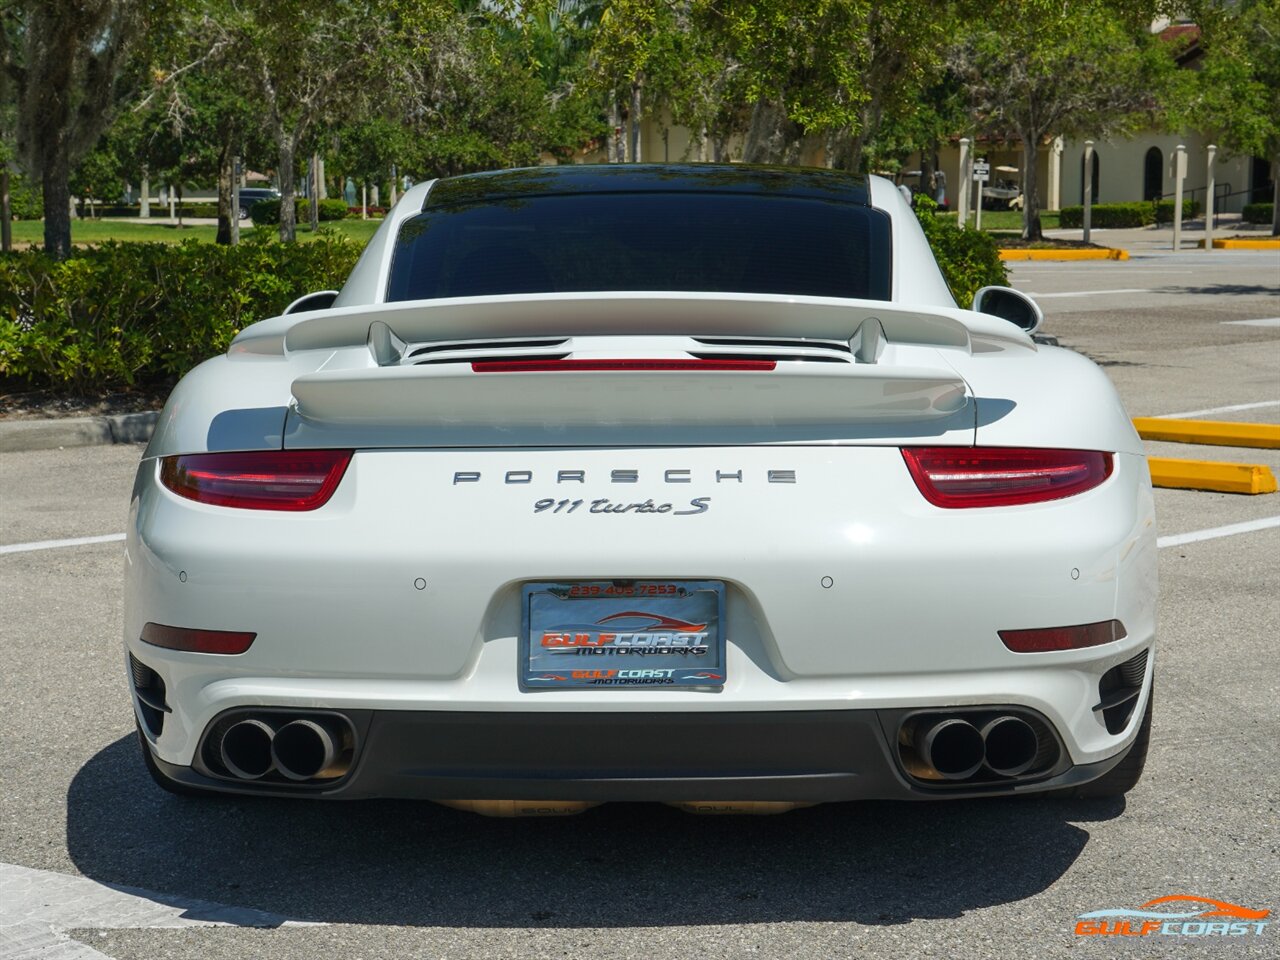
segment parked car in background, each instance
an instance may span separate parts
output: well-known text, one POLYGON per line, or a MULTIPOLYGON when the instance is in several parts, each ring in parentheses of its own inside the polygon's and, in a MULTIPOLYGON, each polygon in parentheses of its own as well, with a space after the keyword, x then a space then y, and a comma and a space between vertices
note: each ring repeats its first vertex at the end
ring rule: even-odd
POLYGON ((243 220, 248 219, 253 206, 261 200, 281 200, 281 194, 279 190, 272 188, 242 187, 239 191, 239 218, 243 220))

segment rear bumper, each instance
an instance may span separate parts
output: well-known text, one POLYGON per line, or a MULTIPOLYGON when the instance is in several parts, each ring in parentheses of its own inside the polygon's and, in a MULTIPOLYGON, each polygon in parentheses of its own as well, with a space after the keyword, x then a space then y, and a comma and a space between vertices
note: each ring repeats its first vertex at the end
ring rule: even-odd
POLYGON ((176 782, 233 793, 338 799, 375 798, 626 801, 760 801, 823 802, 869 799, 939 799, 1024 794, 1081 784, 1102 776, 1123 758, 1126 749, 1098 762, 1073 765, 1063 750, 1057 763, 1026 781, 925 786, 902 773, 891 739, 907 710, 843 710, 716 713, 655 712, 598 714, 570 713, 482 713, 451 711, 346 711, 357 737, 356 759, 350 773, 328 787, 236 781, 217 775, 205 761, 208 750, 199 750, 193 766, 180 766, 155 758, 161 772, 176 782))

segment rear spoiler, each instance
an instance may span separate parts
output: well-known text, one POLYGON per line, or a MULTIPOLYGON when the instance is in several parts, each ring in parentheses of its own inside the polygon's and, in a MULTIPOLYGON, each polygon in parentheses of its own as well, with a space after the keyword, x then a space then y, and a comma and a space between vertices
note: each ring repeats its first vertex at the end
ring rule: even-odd
POLYGON ((717 294, 616 293, 457 299, 330 311, 298 321, 283 334, 285 351, 333 349, 369 345, 371 366, 339 364, 297 377, 290 388, 297 402, 288 415, 285 446, 363 445, 484 446, 822 442, 860 437, 973 435, 976 407, 963 377, 941 355, 897 355, 896 345, 976 350, 1036 349, 1027 334, 1006 321, 954 309, 916 307, 879 301, 717 294), (400 365, 406 344, 547 337, 672 337, 805 338, 849 343, 848 363, 780 363, 766 373, 743 370, 637 370, 623 374, 579 369, 478 373, 467 363, 400 365))
POLYGON ((850 341, 868 319, 877 319, 888 342, 956 348, 972 352, 977 340, 985 353, 1011 348, 1036 349, 1029 335, 1005 320, 955 308, 915 305, 886 301, 756 294, 639 292, 593 292, 562 294, 532 294, 433 300, 340 308, 269 320, 246 329, 233 342, 231 352, 272 353, 360 346, 368 342, 371 324, 379 320, 404 342, 513 337, 610 335, 794 337, 850 341))

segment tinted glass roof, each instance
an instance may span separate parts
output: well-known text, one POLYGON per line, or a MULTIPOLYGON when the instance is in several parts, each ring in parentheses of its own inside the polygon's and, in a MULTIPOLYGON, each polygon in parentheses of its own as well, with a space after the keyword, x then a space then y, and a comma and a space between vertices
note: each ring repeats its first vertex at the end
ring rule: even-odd
POLYGON ((605 165, 560 165, 488 172, 440 180, 431 188, 424 203, 423 210, 455 204, 561 194, 632 192, 708 192, 766 194, 834 200, 866 206, 870 204, 866 177, 824 169, 705 164, 661 165, 639 164, 609 164, 605 165))

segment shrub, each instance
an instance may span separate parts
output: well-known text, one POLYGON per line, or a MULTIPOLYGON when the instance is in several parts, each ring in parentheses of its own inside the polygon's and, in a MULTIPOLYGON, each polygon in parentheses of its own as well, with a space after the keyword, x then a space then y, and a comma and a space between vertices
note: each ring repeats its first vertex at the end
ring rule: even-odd
POLYGON ((1273 202, 1248 203, 1242 209, 1242 218, 1245 223, 1269 225, 1273 222, 1274 208, 1273 202))
MULTIPOLYGON (((319 201, 318 208, 319 221, 338 221, 346 218, 348 211, 346 200, 332 198, 319 201)), ((309 218, 309 210, 304 205, 303 209, 309 218)))
POLYGON ((273 199, 263 199, 253 204, 249 211, 251 219, 255 226, 275 225, 279 224, 281 201, 273 199))
POLYGON ((42 189, 40 184, 21 174, 13 173, 10 178, 10 209, 12 217, 17 220, 37 220, 43 218, 43 208, 42 189))
POLYGON ((928 197, 918 196, 915 202, 916 214, 944 277, 957 303, 968 309, 977 290, 987 285, 1006 285, 1008 281, 1006 267, 1000 259, 997 240, 983 231, 961 229, 955 224, 936 216, 937 204, 928 197))
POLYGON ((214 202, 200 202, 179 204, 177 208, 181 216, 195 218, 216 218, 218 214, 218 203, 214 202))
MULTIPOLYGON (((1094 204, 1091 209, 1091 226, 1095 228, 1134 228, 1147 226, 1156 223, 1171 223, 1173 219, 1174 200, 1138 201, 1124 203, 1094 204)), ((1081 228, 1083 224, 1083 206, 1078 205, 1061 208, 1059 225, 1064 228, 1081 228)), ((1200 208, 1198 201, 1183 199, 1183 215, 1185 220, 1198 215, 1200 208)))
POLYGON ((181 376, 202 360, 225 350, 236 333, 254 321, 276 315, 301 293, 340 286, 356 261, 361 247, 347 238, 327 232, 311 243, 281 244, 265 236, 233 247, 190 241, 180 244, 112 242, 75 252, 71 258, 59 263, 35 251, 0 256, 0 377, 18 378, 36 386, 92 391, 181 376))
MULTIPOLYGON (((1175 202, 1171 200, 1163 200, 1155 202, 1155 223, 1172 223, 1175 215, 1175 202)), ((1201 213, 1201 206, 1199 201, 1188 199, 1183 199, 1183 220, 1196 217, 1201 213)))
MULTIPOLYGON (((281 200, 262 200, 254 204, 250 209, 250 217, 255 225, 275 225, 279 223, 281 200)), ((318 206, 319 221, 333 221, 345 219, 349 209, 344 200, 331 198, 319 201, 318 206)), ((310 216, 309 199, 295 198, 296 223, 308 223, 310 216)))

